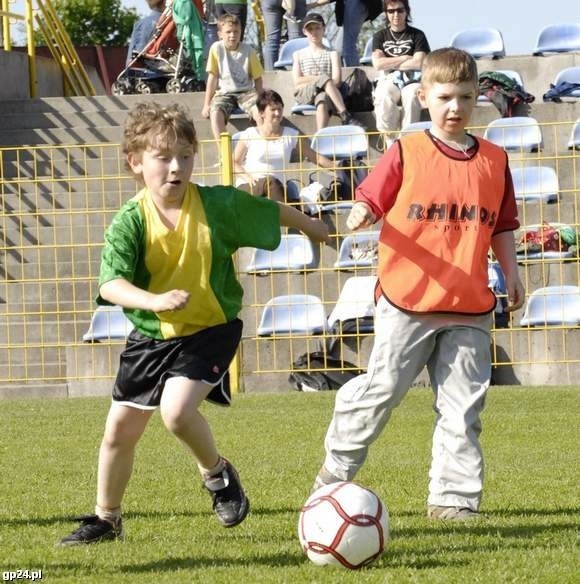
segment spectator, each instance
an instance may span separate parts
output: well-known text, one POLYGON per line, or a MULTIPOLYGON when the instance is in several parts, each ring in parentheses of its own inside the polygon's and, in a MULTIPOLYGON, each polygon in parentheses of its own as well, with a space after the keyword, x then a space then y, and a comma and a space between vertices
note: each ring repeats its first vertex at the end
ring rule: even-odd
MULTIPOLYGON (((282 6, 282 0, 262 0, 261 4, 266 30, 266 40, 263 53, 264 59, 264 68, 267 70, 274 70, 274 64, 278 57, 280 46, 283 16, 286 12, 282 6)), ((286 22, 289 39, 297 38, 303 36, 300 22, 306 13, 306 0, 295 0, 294 16, 296 21, 287 20, 286 22)))
POLYGON ((127 50, 126 65, 128 66, 135 56, 143 50, 152 39, 153 33, 160 16, 165 8, 165 0, 146 0, 151 12, 137 21, 134 25, 127 50))
POLYGON ((265 90, 258 97, 257 105, 259 120, 257 127, 251 127, 242 133, 234 152, 234 169, 237 175, 236 186, 240 189, 258 196, 265 196, 280 202, 286 201, 284 171, 289 166, 291 154, 297 147, 300 155, 326 169, 334 166, 331 160, 315 152, 304 138, 298 138, 298 131, 293 128, 282 126, 284 104, 280 95, 272 90, 265 90))
POLYGON ((215 0, 215 14, 218 18, 222 15, 227 13, 236 15, 240 21, 241 27, 241 39, 243 39, 247 20, 248 6, 247 7, 248 0, 215 0))
MULTIPOLYGON (((247 114, 257 122, 258 118, 256 106, 257 94, 262 91, 262 79, 263 69, 256 52, 249 44, 240 42, 241 34, 241 25, 237 16, 226 13, 218 18, 218 32, 220 39, 211 46, 206 69, 208 73, 204 103, 201 113, 203 117, 210 119, 213 136, 217 142, 221 133, 225 131, 226 125, 233 110, 239 106, 247 114)), ((217 145, 219 159, 219 143, 217 145)))
POLYGON ((378 71, 377 82, 374 93, 374 108, 377 130, 387 134, 385 139, 387 147, 393 142, 387 133, 396 131, 412 122, 419 121, 421 108, 417 95, 423 58, 430 52, 429 44, 424 33, 420 30, 410 26, 411 18, 411 11, 408 0, 385 0, 384 5, 388 23, 386 28, 376 33, 373 37, 372 65, 378 71), (400 110, 399 103, 402 107, 402 123, 400 110))
POLYGON ((312 104, 316 106, 316 127, 320 129, 327 126, 331 114, 335 113, 341 118, 342 124, 358 124, 346 109, 340 90, 342 82, 339 56, 337 52, 324 46, 323 41, 325 30, 325 23, 323 17, 317 13, 310 13, 303 19, 303 31, 308 40, 308 46, 294 53, 293 58, 293 76, 295 87, 295 97, 298 104, 312 104))

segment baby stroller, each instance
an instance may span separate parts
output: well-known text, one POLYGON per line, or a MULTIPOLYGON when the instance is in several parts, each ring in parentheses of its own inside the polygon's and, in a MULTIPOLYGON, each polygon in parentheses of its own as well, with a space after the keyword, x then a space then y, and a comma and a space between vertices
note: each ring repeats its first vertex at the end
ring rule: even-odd
POLYGON ((204 37, 204 12, 201 0, 167 0, 165 8, 159 18, 149 41, 142 50, 135 54, 110 88, 113 95, 164 93, 174 93, 204 90, 204 79, 205 75, 203 59, 204 37))

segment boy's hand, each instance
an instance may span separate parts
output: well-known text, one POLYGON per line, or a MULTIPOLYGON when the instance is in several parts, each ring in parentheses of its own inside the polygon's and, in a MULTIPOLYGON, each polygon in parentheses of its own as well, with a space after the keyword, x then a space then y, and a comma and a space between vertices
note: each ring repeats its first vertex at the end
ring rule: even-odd
POLYGON ((204 105, 201 110, 201 114, 203 118, 207 118, 206 119, 210 117, 210 108, 208 105, 204 105))
POLYGON ((353 231, 363 227, 370 227, 376 220, 375 214, 373 214, 369 205, 363 202, 356 202, 351 210, 346 222, 348 228, 353 231))
POLYGON ((320 243, 328 243, 330 239, 328 226, 323 220, 313 218, 308 220, 308 223, 302 231, 313 241, 320 243))
POLYGON ((151 303, 150 310, 157 313, 167 311, 174 311, 182 309, 187 305, 190 295, 189 293, 183 290, 172 290, 165 293, 155 295, 151 303))
POLYGON ((510 312, 517 310, 523 306, 525 299, 525 292, 524 287, 520 279, 516 275, 515 279, 511 279, 506 276, 506 285, 508 297, 508 304, 507 311, 510 312))

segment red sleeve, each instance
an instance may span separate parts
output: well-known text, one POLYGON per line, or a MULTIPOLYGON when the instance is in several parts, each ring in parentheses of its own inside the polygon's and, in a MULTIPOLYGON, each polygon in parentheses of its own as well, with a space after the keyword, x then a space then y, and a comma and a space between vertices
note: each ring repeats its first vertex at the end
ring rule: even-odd
POLYGON ((397 140, 378 161, 376 165, 362 183, 357 187, 355 197, 356 201, 366 202, 370 207, 378 220, 384 216, 394 204, 398 192, 402 183, 403 171, 400 146, 397 140))
POLYGON ((520 224, 518 218, 518 214, 512 177, 508 166, 506 163, 505 184, 505 189, 500 209, 494 231, 494 235, 506 231, 512 231, 519 228, 520 224))

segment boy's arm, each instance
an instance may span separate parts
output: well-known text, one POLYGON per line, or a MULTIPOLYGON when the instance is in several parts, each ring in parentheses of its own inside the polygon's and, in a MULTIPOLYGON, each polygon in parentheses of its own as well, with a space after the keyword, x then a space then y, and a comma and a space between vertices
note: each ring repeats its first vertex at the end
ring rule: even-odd
POLYGON ((209 118, 211 101, 217 89, 218 83, 218 77, 212 73, 208 73, 206 84, 205 98, 201 113, 202 117, 209 118))
POLYGON ((187 304, 190 294, 183 290, 173 290, 160 294, 155 294, 139 288, 127 280, 122 278, 118 278, 106 282, 100 286, 99 293, 102 298, 107 301, 125 308, 147 310, 155 312, 172 311, 183 309, 187 304))
POLYGON ((342 73, 339 55, 338 52, 333 50, 330 57, 331 59, 331 69, 332 73, 331 76, 334 84, 339 87, 342 81, 342 73))
POLYGON ((523 305, 525 298, 525 293, 523 285, 519 277, 516 257, 514 236, 512 231, 503 231, 493 236, 491 242, 491 246, 495 256, 498 260, 506 279, 506 285, 508 296, 508 311, 515 311, 523 305))
POLYGON ((280 212, 280 225, 300 230, 313 241, 318 242, 329 242, 329 234, 328 225, 319 219, 311 218, 294 208, 288 205, 282 203, 278 203, 280 212))

